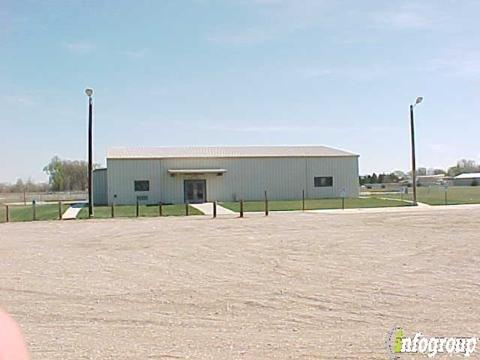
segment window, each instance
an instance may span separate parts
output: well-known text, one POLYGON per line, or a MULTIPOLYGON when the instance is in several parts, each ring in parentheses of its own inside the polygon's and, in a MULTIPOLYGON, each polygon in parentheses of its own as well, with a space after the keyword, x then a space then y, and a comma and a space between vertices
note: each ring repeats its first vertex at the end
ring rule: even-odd
POLYGON ((149 191, 149 181, 147 180, 135 180, 134 183, 134 190, 137 191, 149 191))
POLYGON ((314 186, 317 187, 332 187, 333 185, 333 177, 314 177, 314 186))

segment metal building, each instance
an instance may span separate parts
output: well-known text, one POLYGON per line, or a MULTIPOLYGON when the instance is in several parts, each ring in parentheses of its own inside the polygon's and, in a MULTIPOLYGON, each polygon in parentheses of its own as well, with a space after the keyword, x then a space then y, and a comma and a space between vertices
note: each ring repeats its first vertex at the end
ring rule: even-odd
POLYGON ((456 186, 479 186, 480 184, 480 173, 463 173, 453 178, 453 185, 456 186))
POLYGON ((359 192, 358 155, 352 153, 323 146, 244 146, 242 147, 166 147, 144 148, 113 148, 108 150, 106 177, 104 170, 94 172, 94 203, 100 204, 105 202, 119 204, 134 204, 138 201, 149 204, 166 203, 194 203, 215 201, 262 200, 266 190, 269 200, 278 200, 301 199, 303 190, 306 198, 357 197, 359 192))

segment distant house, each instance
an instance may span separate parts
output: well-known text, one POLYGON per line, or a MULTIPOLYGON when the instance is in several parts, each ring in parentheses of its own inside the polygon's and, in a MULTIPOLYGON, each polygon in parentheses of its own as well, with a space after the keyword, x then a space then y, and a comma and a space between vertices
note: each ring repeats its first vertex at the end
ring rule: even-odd
POLYGON ((471 186, 480 185, 480 173, 464 173, 454 177, 453 181, 453 185, 458 186, 471 186))
POLYGON ((443 183, 445 179, 445 175, 443 174, 439 174, 437 175, 427 175, 417 176, 417 185, 419 186, 423 186, 438 185, 443 183))

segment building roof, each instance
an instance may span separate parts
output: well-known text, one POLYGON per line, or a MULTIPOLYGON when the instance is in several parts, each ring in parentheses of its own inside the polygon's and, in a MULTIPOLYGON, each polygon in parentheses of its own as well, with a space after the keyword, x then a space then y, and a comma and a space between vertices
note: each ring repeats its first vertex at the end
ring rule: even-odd
POLYGON ((441 179, 445 177, 445 174, 434 174, 430 175, 418 175, 417 178, 420 179, 426 179, 430 178, 435 179, 441 179))
POLYGON ((166 158, 245 158, 268 157, 346 157, 359 156, 356 154, 324 146, 209 146, 195 147, 117 147, 108 149, 107 154, 107 159, 148 159, 153 158, 157 159, 166 158))
POLYGON ((480 173, 463 173, 465 174, 461 174, 455 177, 455 179, 467 179, 476 178, 480 178, 480 173))

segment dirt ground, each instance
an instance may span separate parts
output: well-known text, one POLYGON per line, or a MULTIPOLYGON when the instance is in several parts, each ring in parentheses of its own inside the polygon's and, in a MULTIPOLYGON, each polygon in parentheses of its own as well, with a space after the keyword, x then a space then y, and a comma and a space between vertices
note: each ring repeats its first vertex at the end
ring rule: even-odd
MULTIPOLYGON (((212 219, 205 217, 157 218, 0 224, 0 303, 21 325, 33 359, 330 359, 384 359, 388 357, 385 342, 389 330, 396 326, 402 326, 408 336, 420 331, 430 336, 480 336, 480 208, 461 209, 380 213, 309 214, 273 213, 268 217, 253 215, 246 219, 230 218, 212 219)), ((474 357, 480 355, 480 344, 474 357)))

